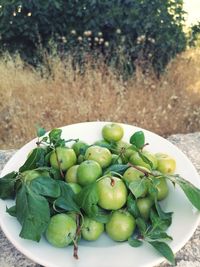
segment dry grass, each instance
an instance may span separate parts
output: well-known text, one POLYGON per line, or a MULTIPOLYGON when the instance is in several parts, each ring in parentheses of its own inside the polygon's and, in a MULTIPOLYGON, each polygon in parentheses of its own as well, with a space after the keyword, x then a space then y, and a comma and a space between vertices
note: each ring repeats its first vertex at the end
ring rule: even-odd
POLYGON ((43 77, 36 71, 27 66, 18 58, 14 60, 8 57, 2 58, 0 62, 0 148, 18 147, 34 137, 35 133, 35 124, 39 124, 48 129, 82 121, 93 121, 97 120, 116 121, 137 125, 153 131, 165 136, 174 133, 180 133, 200 131, 200 50, 194 49, 185 52, 170 63, 165 73, 158 81, 151 73, 148 77, 144 77, 139 67, 137 68, 136 75, 128 81, 124 82, 111 70, 102 65, 95 69, 88 65, 86 73, 83 75, 74 72, 71 66, 70 59, 60 61, 58 58, 48 58, 49 65, 52 73, 51 77, 47 78, 43 77))

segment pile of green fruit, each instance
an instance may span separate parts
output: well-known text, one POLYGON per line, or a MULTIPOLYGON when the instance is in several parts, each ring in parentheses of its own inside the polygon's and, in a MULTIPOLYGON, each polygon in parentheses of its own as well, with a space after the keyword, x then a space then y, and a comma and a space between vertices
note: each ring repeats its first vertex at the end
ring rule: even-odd
POLYGON ((47 136, 43 127, 37 130, 38 139, 37 146, 29 154, 25 162, 18 172, 11 172, 0 179, 0 197, 4 199, 15 198, 15 205, 6 209, 9 214, 16 217, 22 226, 20 237, 38 242, 43 234, 49 243, 57 247, 64 247, 74 244, 74 257, 78 259, 78 243, 82 238, 88 241, 97 240, 104 231, 112 240, 120 242, 127 241, 132 247, 138 247, 144 242, 148 242, 173 264, 174 256, 172 251, 166 242, 173 239, 166 232, 172 221, 172 212, 164 212, 159 203, 169 195, 168 181, 179 185, 193 205, 200 211, 200 190, 178 175, 173 174, 176 168, 176 161, 168 155, 160 153, 152 154, 146 148, 145 137, 142 131, 135 132, 130 138, 130 143, 122 141, 124 133, 120 125, 113 123, 104 126, 102 130, 102 140, 98 140, 93 144, 88 144, 78 139, 65 140, 61 138, 62 129, 53 129, 47 136), (74 145, 68 146, 72 141, 74 145))

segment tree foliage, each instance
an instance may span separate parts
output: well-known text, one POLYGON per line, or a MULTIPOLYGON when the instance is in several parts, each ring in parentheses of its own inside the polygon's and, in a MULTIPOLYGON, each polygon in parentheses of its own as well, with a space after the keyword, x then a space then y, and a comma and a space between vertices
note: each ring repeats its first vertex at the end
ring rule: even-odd
POLYGON ((186 40, 182 27, 184 22, 183 0, 136 0, 116 0, 112 1, 106 0, 70 0, 66 1, 62 0, 1 0, 0 3, 0 47, 1 51, 7 50, 11 52, 18 52, 27 60, 33 64, 37 63, 40 58, 40 54, 38 51, 42 48, 49 48, 50 39, 57 43, 59 52, 66 53, 76 51, 85 51, 105 55, 106 62, 130 73, 134 71, 135 62, 138 61, 145 66, 148 61, 158 73, 163 70, 170 59, 185 48, 186 40))

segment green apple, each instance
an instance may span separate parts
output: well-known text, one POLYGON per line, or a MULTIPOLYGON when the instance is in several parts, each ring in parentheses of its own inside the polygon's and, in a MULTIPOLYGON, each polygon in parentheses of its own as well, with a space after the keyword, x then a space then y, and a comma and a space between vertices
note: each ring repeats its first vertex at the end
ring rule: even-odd
POLYGON ((166 154, 162 153, 156 153, 155 155, 157 159, 158 163, 157 166, 157 170, 165 174, 173 174, 176 168, 176 161, 170 156, 166 154))
POLYGON ((127 191, 126 187, 124 183, 120 178, 107 176, 98 181, 97 184, 98 194, 99 198, 98 205, 103 208, 107 210, 116 210, 121 208, 126 203, 127 195, 127 191))
POLYGON ((79 166, 77 170, 77 180, 80 185, 84 186, 89 184, 95 181, 102 175, 102 169, 98 162, 97 162, 93 160, 87 160, 83 162, 79 165, 79 166))
POLYGON ((131 237, 135 229, 136 225, 136 223, 134 217, 128 212, 123 210, 119 210, 113 212, 109 221, 106 225, 106 231, 110 238, 114 240, 115 241, 124 241, 128 240, 129 237, 131 237))
POLYGON ((136 200, 137 206, 139 210, 140 214, 143 219, 147 221, 149 219, 150 213, 151 208, 153 204, 153 200, 149 197, 144 197, 146 198, 139 198, 136 200))
POLYGON ((66 171, 67 170, 72 166, 76 164, 76 159, 77 161, 76 155, 73 149, 68 148, 64 147, 57 147, 52 153, 50 157, 50 162, 51 166, 57 169, 61 168, 62 171, 66 171))
POLYGON ((69 216, 65 214, 58 214, 51 217, 51 218, 46 231, 46 237, 49 243, 56 247, 58 247, 60 248, 68 246, 74 239, 76 234, 76 223, 74 219, 69 216))
MULTIPOLYGON (((128 183, 129 183, 137 179, 140 179, 146 175, 142 172, 143 171, 137 170, 137 169, 133 167, 129 167, 124 173, 123 176, 123 180, 127 182, 128 183)), ((141 166, 135 166, 146 172, 151 173, 148 171, 150 170, 146 168, 141 166)))
POLYGON ((135 151, 131 156, 130 155, 129 161, 131 164, 141 166, 146 168, 150 170, 152 169, 156 169, 157 168, 157 164, 158 164, 156 156, 155 156, 149 152, 147 151, 143 151, 142 153, 150 162, 151 160, 152 165, 153 165, 151 169, 151 167, 148 163, 143 160, 139 153, 135 151))
POLYGON ((65 181, 71 183, 77 183, 77 172, 79 165, 74 165, 68 169, 65 176, 65 181))
POLYGON ((99 163, 102 168, 108 167, 111 164, 112 160, 112 155, 110 151, 107 148, 98 146, 92 146, 88 148, 85 154, 85 158, 88 160, 93 160, 99 163))
POLYGON ((159 177, 161 178, 158 178, 160 182, 160 183, 156 185, 157 191, 158 189, 157 199, 160 201, 164 199, 168 196, 169 192, 169 189, 165 178, 163 177, 159 177))
POLYGON ((112 124, 107 124, 103 127, 102 131, 102 135, 105 140, 109 142, 113 141, 116 142, 122 139, 122 138, 124 134, 123 128, 118 124, 114 123, 110 123, 112 124))
POLYGON ((94 241, 98 239, 103 232, 104 230, 104 224, 96 221, 90 218, 86 217, 84 217, 84 221, 82 229, 82 236, 85 240, 90 241, 94 241))

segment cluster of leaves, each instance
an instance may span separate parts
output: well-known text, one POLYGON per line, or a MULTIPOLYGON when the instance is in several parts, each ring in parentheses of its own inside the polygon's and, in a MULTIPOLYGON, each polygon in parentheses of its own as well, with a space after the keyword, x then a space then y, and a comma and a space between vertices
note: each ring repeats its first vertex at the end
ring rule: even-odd
MULTIPOLYGON (((49 222, 51 216, 57 213, 71 211, 75 212, 79 217, 85 214, 89 217, 97 221, 104 223, 108 222, 111 214, 98 206, 98 202, 99 198, 97 188, 97 181, 85 186, 76 196, 69 185, 64 181, 60 172, 49 165, 49 156, 57 147, 64 146, 66 142, 73 141, 78 141, 78 139, 73 139, 65 140, 61 137, 62 131, 59 129, 53 129, 46 137, 44 128, 38 128, 37 133, 38 137, 37 146, 30 154, 25 162, 20 168, 18 172, 11 172, 0 179, 0 198, 5 199, 16 199, 15 205, 6 210, 11 216, 15 216, 21 224, 22 228, 20 234, 22 238, 33 240, 38 242, 45 231, 49 222), (33 170, 41 171, 41 175, 32 180, 28 180, 24 179, 24 172, 33 170), (49 175, 44 174, 45 170, 49 175)), ((131 182, 127 187, 129 188, 129 195, 127 199, 126 209, 136 218, 137 229, 132 237, 127 241, 131 246, 136 247, 140 246, 143 242, 147 242, 160 252, 169 261, 174 265, 174 256, 172 250, 166 242, 173 239, 166 232, 172 221, 172 212, 165 213, 161 208, 157 200, 156 183, 160 180, 156 178, 164 175, 156 171, 148 171, 141 169, 145 176, 140 180, 131 182), (144 189, 144 181, 150 178, 149 189, 154 197, 154 204, 150 213, 150 221, 145 221, 141 216, 136 203, 137 199, 142 196, 144 189)), ((200 190, 184 179, 177 175, 165 175, 165 178, 170 180, 174 184, 178 184, 195 207, 200 211, 200 190)), ((151 162, 142 154, 142 150, 145 145, 145 139, 143 131, 138 131, 131 136, 130 141, 132 149, 142 155, 142 159, 151 166, 151 162)), ((130 166, 129 162, 128 164, 114 164, 104 170, 104 176, 115 175, 121 176, 130 166)), ((115 142, 108 145, 110 150, 115 150, 115 142)), ((80 225, 77 224, 77 233, 79 234, 79 229, 80 225)), ((77 245, 75 241, 74 247, 77 251, 77 245)), ((137 169, 139 167, 131 165, 137 169)))
POLYGON ((151 245, 163 255, 167 260, 173 264, 175 263, 174 255, 171 249, 166 242, 172 240, 172 237, 167 234, 166 231, 171 224, 172 220, 172 212, 165 213, 161 208, 156 200, 154 206, 150 212, 150 223, 145 222, 139 215, 139 211, 137 207, 135 199, 129 194, 127 204, 128 210, 131 214, 137 218, 136 223, 138 230, 133 237, 130 237, 128 241, 131 246, 136 247, 141 246, 143 242, 147 242, 151 245))
MULTIPOLYGON (((166 233, 167 230, 172 222, 172 212, 164 212, 161 207, 157 200, 157 190, 156 186, 159 182, 159 177, 164 177, 173 183, 174 186, 179 185, 193 206, 200 210, 200 190, 190 183, 183 178, 176 174, 174 175, 166 175, 157 171, 147 171, 140 168, 131 164, 131 166, 139 170, 144 173, 143 178, 138 180, 133 181, 126 186, 130 189, 130 193, 127 199, 127 209, 136 219, 137 230, 132 237, 129 238, 128 242, 131 246, 136 247, 141 246, 143 242, 147 242, 151 245, 170 262, 175 265, 175 259, 172 250, 166 242, 174 239, 166 233), (146 184, 146 179, 149 179, 148 187, 148 191, 154 198, 154 204, 150 212, 150 221, 145 221, 140 215, 140 213, 136 203, 136 200, 140 197, 142 197, 146 184)), ((132 144, 131 148, 139 153, 145 163, 149 164, 152 168, 152 164, 149 159, 142 154, 142 150, 145 145, 145 137, 143 131, 138 131, 132 135, 130 139, 130 143, 132 144)), ((110 166, 104 173, 118 174, 120 177, 130 166, 129 162, 128 164, 115 164, 110 166)))
POLYGON ((0 198, 5 199, 16 199, 16 204, 8 209, 7 207, 7 212, 11 215, 16 217, 22 226, 20 237, 33 240, 39 242, 43 233, 45 232, 51 216, 57 213, 69 211, 73 211, 80 215, 82 210, 89 217, 104 223, 108 221, 109 217, 106 213, 97 206, 98 198, 96 182, 83 188, 81 192, 77 195, 75 195, 70 186, 64 181, 60 172, 49 165, 49 156, 56 147, 65 146, 66 142, 76 141, 79 139, 73 139, 65 140, 61 138, 62 129, 53 129, 48 136, 43 136, 46 131, 42 128, 38 128, 37 132, 38 138, 37 146, 28 157, 24 164, 20 167, 18 172, 11 172, 0 179, 0 198), (26 171, 30 171, 32 170, 41 172, 41 176, 39 176, 30 181, 25 179, 26 171), (41 146, 45 143, 45 147, 41 146))
POLYGON ((74 57, 81 65, 85 60, 84 56, 86 51, 95 56, 103 54, 106 62, 111 65, 126 73, 133 73, 136 61, 144 65, 148 62, 153 66, 157 73, 161 72, 170 59, 185 48, 186 40, 182 27, 184 22, 183 0, 174 1, 172 0, 167 1, 157 0, 152 1, 146 0, 132 1, 134 0, 118 1, 104 1, 90 0, 76 1, 72 0, 66 1, 61 0, 39 1, 11 0, 13 1, 2 0, 0 11, 0 31, 1 39, 0 48, 2 51, 6 49, 12 52, 19 51, 22 56, 31 63, 34 64, 42 60, 41 47, 49 49, 50 40, 54 40, 58 45, 58 52, 62 54, 71 53, 74 57))
POLYGON ((200 34, 200 20, 199 22, 192 26, 191 26, 189 34, 189 38, 188 43, 190 47, 199 46, 200 34))

